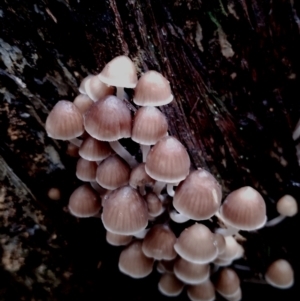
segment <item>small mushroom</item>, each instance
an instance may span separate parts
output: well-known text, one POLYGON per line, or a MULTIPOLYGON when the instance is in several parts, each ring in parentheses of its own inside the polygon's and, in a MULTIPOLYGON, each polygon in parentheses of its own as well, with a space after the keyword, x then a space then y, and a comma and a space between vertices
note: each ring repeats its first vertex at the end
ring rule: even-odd
POLYGON ((297 202, 293 196, 289 195, 285 195, 279 199, 276 205, 277 211, 280 215, 277 217, 271 220, 266 223, 266 227, 274 226, 281 222, 282 221, 287 217, 291 217, 297 214, 298 212, 298 207, 297 202))
POLYGON ((275 261, 268 267, 268 268, 265 274, 265 280, 271 285, 277 288, 283 289, 287 289, 294 285, 294 272, 289 262, 283 259, 279 259, 275 261))

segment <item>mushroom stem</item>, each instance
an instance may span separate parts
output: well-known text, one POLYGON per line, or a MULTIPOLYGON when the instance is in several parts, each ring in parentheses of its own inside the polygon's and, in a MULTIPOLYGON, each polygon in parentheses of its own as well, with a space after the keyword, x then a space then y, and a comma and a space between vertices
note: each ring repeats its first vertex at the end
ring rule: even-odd
POLYGON ((72 138, 74 139, 70 139, 69 142, 76 146, 80 147, 83 141, 77 138, 72 138))
POLYGON ((271 227, 276 225, 281 222, 285 219, 285 216, 281 215, 280 215, 275 218, 269 221, 265 224, 265 227, 271 227))
POLYGON ((227 228, 217 228, 215 231, 215 233, 218 233, 224 236, 231 236, 237 234, 239 231, 240 230, 227 224, 221 216, 219 212, 218 211, 215 215, 227 228))
POLYGON ((215 231, 215 233, 222 234, 220 235, 226 236, 230 236, 234 235, 238 233, 239 229, 226 225, 227 226, 226 230, 225 228, 217 228, 215 231))
POLYGON ((139 193, 143 196, 146 194, 145 185, 140 186, 138 187, 139 193))
POLYGON ((169 215, 172 220, 177 223, 183 223, 188 221, 189 219, 189 218, 180 213, 179 213, 174 210, 173 210, 169 212, 169 215))
POLYGON ((159 197, 159 196, 166 185, 166 183, 165 182, 157 181, 156 181, 153 188, 153 192, 159 197))
POLYGON ((174 186, 176 186, 179 184, 177 183, 168 183, 167 186, 167 192, 169 196, 173 197, 175 195, 174 186))
POLYGON ((117 91, 116 92, 117 99, 118 97, 119 99, 123 100, 125 92, 124 93, 124 88, 122 87, 116 87, 117 91))
POLYGON ((143 162, 146 162, 146 158, 150 150, 150 145, 148 145, 140 144, 141 150, 142 150, 143 162))
POLYGON ((138 165, 138 163, 133 157, 119 142, 120 141, 110 141, 109 143, 112 149, 121 157, 128 163, 131 168, 132 168, 138 165))

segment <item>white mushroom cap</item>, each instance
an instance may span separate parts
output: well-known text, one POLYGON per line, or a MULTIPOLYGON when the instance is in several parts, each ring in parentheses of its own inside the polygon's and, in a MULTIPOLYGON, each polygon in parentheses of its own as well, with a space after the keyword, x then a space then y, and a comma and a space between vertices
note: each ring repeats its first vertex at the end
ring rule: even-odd
POLYGON ((108 63, 105 66, 101 72, 97 77, 104 83, 111 86, 130 88, 134 88, 138 82, 136 69, 134 64, 129 57, 122 55, 123 56, 118 56, 113 59, 108 63))
POLYGON ((297 202, 294 197, 293 197, 290 195, 285 195, 279 199, 276 205, 276 206, 278 213, 284 216, 292 217, 298 213, 298 207, 297 202))

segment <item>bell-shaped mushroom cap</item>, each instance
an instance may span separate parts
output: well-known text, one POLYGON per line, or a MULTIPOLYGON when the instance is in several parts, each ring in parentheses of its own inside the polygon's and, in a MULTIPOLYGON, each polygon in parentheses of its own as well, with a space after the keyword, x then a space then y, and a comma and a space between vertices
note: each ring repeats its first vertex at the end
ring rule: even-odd
POLYGON ((93 77, 95 75, 89 75, 85 77, 81 82, 79 88, 78 88, 80 93, 83 94, 87 94, 85 90, 85 85, 87 80, 93 77))
POLYGON ((242 300, 242 291, 240 287, 239 287, 237 291, 232 295, 225 297, 225 299, 227 299, 229 301, 238 301, 242 300))
POLYGON ((99 211, 101 207, 101 204, 100 199, 96 192, 87 184, 86 184, 77 188, 70 196, 68 208, 72 215, 83 218, 84 217, 90 217, 96 215, 99 211))
POLYGON ((130 110, 127 107, 123 101, 114 96, 108 96, 103 99, 95 102, 85 114, 84 117, 84 123, 86 131, 93 137, 98 140, 107 141, 114 141, 118 140, 122 138, 127 138, 131 136, 131 123, 132 123, 130 110))
POLYGON ((214 215, 218 210, 220 206, 221 202, 222 194, 221 187, 213 176, 209 172, 201 168, 197 170, 190 173, 187 177, 177 188, 174 196, 173 203, 174 208, 180 213, 192 219, 197 220, 203 220, 208 219, 214 215))
POLYGON ((290 195, 285 195, 279 199, 276 205, 276 206, 278 213, 284 216, 292 217, 293 216, 297 214, 298 210, 297 202, 296 202, 295 198, 290 195))
POLYGON ((142 241, 134 241, 121 252, 119 260, 119 270, 125 274, 134 278, 142 278, 148 276, 152 272, 154 260, 151 258, 146 257, 142 251, 142 241))
POLYGON ((174 264, 176 260, 176 258, 172 260, 164 260, 158 261, 157 268, 158 272, 161 273, 170 273, 174 274, 173 273, 174 264))
POLYGON ((216 289, 220 294, 226 298, 236 294, 236 293, 240 287, 240 281, 238 276, 235 271, 229 268, 224 268, 219 274, 217 279, 216 286, 215 284, 216 289))
POLYGON ((94 101, 96 101, 106 96, 114 94, 114 88, 111 86, 106 85, 106 84, 99 80, 98 76, 96 75, 88 78, 85 83, 85 91, 86 93, 89 97, 91 99, 94 101))
POLYGON ((60 100, 62 101, 57 102, 48 116, 46 122, 45 126, 48 136, 55 139, 64 140, 70 140, 75 138, 79 136, 84 132, 82 115, 78 108, 70 101, 60 100))
POLYGON ((187 293, 188 296, 191 301, 211 301, 215 300, 215 290, 213 285, 211 281, 208 278, 208 280, 200 284, 191 286, 188 286, 187 293))
POLYGON ((86 95, 84 94, 80 94, 74 99, 73 103, 79 110, 82 113, 80 114, 84 114, 90 107, 94 102, 86 95))
POLYGON ((184 285, 174 274, 170 273, 166 273, 162 275, 159 281, 158 286, 159 291, 164 295, 169 296, 177 296, 182 292, 184 285))
POLYGON ((226 236, 225 239, 226 244, 225 245, 225 251, 221 254, 218 255, 218 258, 223 260, 230 261, 234 260, 237 256, 239 252, 241 247, 235 239, 231 236, 226 236))
POLYGON ((145 163, 140 163, 140 164, 133 168, 130 174, 130 177, 129 182, 130 186, 136 189, 139 187, 145 187, 143 186, 148 185, 152 186, 155 182, 155 180, 153 179, 146 173, 145 168, 145 163))
POLYGON ((277 288, 286 289, 291 287, 294 283, 294 272, 291 266, 287 261, 283 259, 279 259, 279 260, 274 261, 268 268, 265 275, 265 280, 271 285, 277 288))
POLYGON ((142 106, 159 106, 169 104, 173 100, 173 96, 171 92, 169 81, 159 73, 155 71, 151 70, 143 74, 139 80, 135 89, 135 94, 133 100, 135 104, 142 106))
POLYGON ((113 191, 105 197, 105 200, 103 204, 102 222, 106 230, 118 234, 129 235, 133 235, 141 231, 146 228, 148 222, 148 218, 147 205, 145 201, 136 190, 129 186, 124 186, 113 191))
POLYGON ((147 157, 145 169, 148 175, 154 179, 158 181, 170 183, 177 183, 185 179, 189 173, 190 163, 190 159, 188 154, 186 150, 182 144, 175 138, 170 136, 167 136, 158 141, 155 145, 150 151, 147 157))
POLYGON ((238 229, 249 231, 258 229, 264 226, 267 218, 266 215, 266 206, 263 198, 258 191, 249 186, 245 186, 234 191, 229 194, 222 205, 220 211, 221 216, 228 225, 238 229))
POLYGON ((170 260, 174 259, 177 255, 174 249, 174 245, 176 241, 176 236, 168 226, 164 225, 157 225, 152 227, 145 237, 143 242, 142 249, 145 255, 149 257, 153 258, 157 260, 170 260))
POLYGON ((224 236, 218 233, 214 233, 215 241, 218 251, 218 253, 219 255, 223 253, 224 251, 225 253, 226 243, 224 236))
POLYGON ((68 143, 67 149, 66 152, 69 156, 76 158, 80 157, 79 156, 79 147, 75 145, 72 143, 68 143))
POLYGON ((134 88, 137 83, 137 74, 136 69, 134 64, 129 57, 122 55, 123 56, 118 56, 113 59, 108 63, 105 66, 101 72, 97 77, 104 83, 111 86, 130 88, 134 88))
POLYGON ((121 158, 117 155, 111 155, 100 163, 97 169, 96 178, 97 183, 101 186, 107 189, 112 190, 128 184, 129 179, 130 175, 130 168, 128 164, 121 158))
POLYGON ((96 175, 96 171, 98 166, 96 162, 90 161, 88 161, 82 158, 80 158, 77 163, 76 170, 76 175, 79 180, 84 181, 90 182, 91 181, 95 181, 96 175))
POLYGON ((106 158, 113 152, 110 146, 107 142, 97 140, 92 137, 87 137, 83 142, 79 149, 79 153, 81 157, 87 160, 92 161, 100 161, 105 159, 106 158))
POLYGON ((162 138, 167 135, 168 128, 168 124, 165 115, 156 108, 154 107, 143 107, 138 110, 133 121, 132 135, 131 139, 136 142, 145 145, 153 145, 162 138))
POLYGON ((215 242, 214 234, 204 225, 196 223, 190 227, 185 229, 180 235, 174 247, 178 255, 179 255, 186 260, 195 263, 204 264, 212 261, 217 257, 218 251, 215 242))
POLYGON ((146 194, 145 199, 147 203, 148 207, 148 212, 150 217, 156 217, 160 215, 164 210, 163 206, 161 201, 155 193, 151 192, 146 194))
POLYGON ((213 261, 214 265, 222 267, 229 266, 232 264, 232 260, 225 260, 218 258, 217 258, 213 261))
POLYGON ((112 233, 108 231, 106 233, 106 241, 110 244, 114 246, 121 246, 126 245, 130 243, 132 239, 132 236, 123 235, 112 233))
POLYGON ((197 284, 202 283, 208 279, 210 275, 210 268, 208 264, 198 264, 187 261, 186 260, 182 258, 178 258, 175 262, 174 267, 174 272, 177 278, 184 282, 184 283, 193 284, 197 284))

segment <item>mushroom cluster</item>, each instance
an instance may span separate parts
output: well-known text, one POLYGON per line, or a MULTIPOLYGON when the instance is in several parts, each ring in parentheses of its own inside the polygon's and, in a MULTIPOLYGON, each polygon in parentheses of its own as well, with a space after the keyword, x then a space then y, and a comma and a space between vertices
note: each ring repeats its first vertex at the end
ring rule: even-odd
MULTIPOLYGON (((214 300, 216 291, 227 300, 241 300, 242 293, 238 276, 234 270, 228 267, 235 260, 243 257, 244 251, 237 234, 239 230, 250 231, 262 228, 266 222, 266 206, 262 196, 253 188, 248 186, 240 188, 230 193, 221 205, 223 190, 212 174, 201 168, 191 170, 189 156, 184 146, 175 138, 168 134, 168 124, 165 116, 157 107, 171 103, 173 97, 168 80, 156 71, 147 71, 138 79, 135 65, 127 56, 118 56, 108 63, 99 75, 90 75, 81 82, 78 95, 73 102, 64 100, 58 102, 48 116, 46 123, 47 136, 57 139, 71 141, 67 152, 80 155, 76 168, 76 176, 85 183, 74 191, 70 197, 68 207, 71 214, 79 218, 94 217, 101 217, 103 225, 107 232, 106 239, 109 244, 116 246, 125 246, 119 257, 119 268, 121 272, 134 278, 143 278, 151 273, 155 264, 158 272, 162 273, 158 286, 160 293, 169 296, 178 296, 185 286, 190 300, 214 300), (122 146, 119 139, 128 138, 140 145, 143 162, 138 162, 132 154, 122 146), (134 89, 133 103, 139 107, 133 117, 128 105, 128 97, 123 88, 134 89), (188 222, 190 226, 178 225, 182 228, 179 237, 174 234, 173 225, 188 222), (217 228, 211 217, 217 217, 222 228, 217 228), (209 279, 214 272, 219 272, 214 283, 209 279), (200 222, 206 220, 206 225, 200 222)), ((278 287, 285 288, 291 285, 293 280, 289 279, 278 287)), ((274 281, 269 271, 266 280, 273 285, 274 281)))

